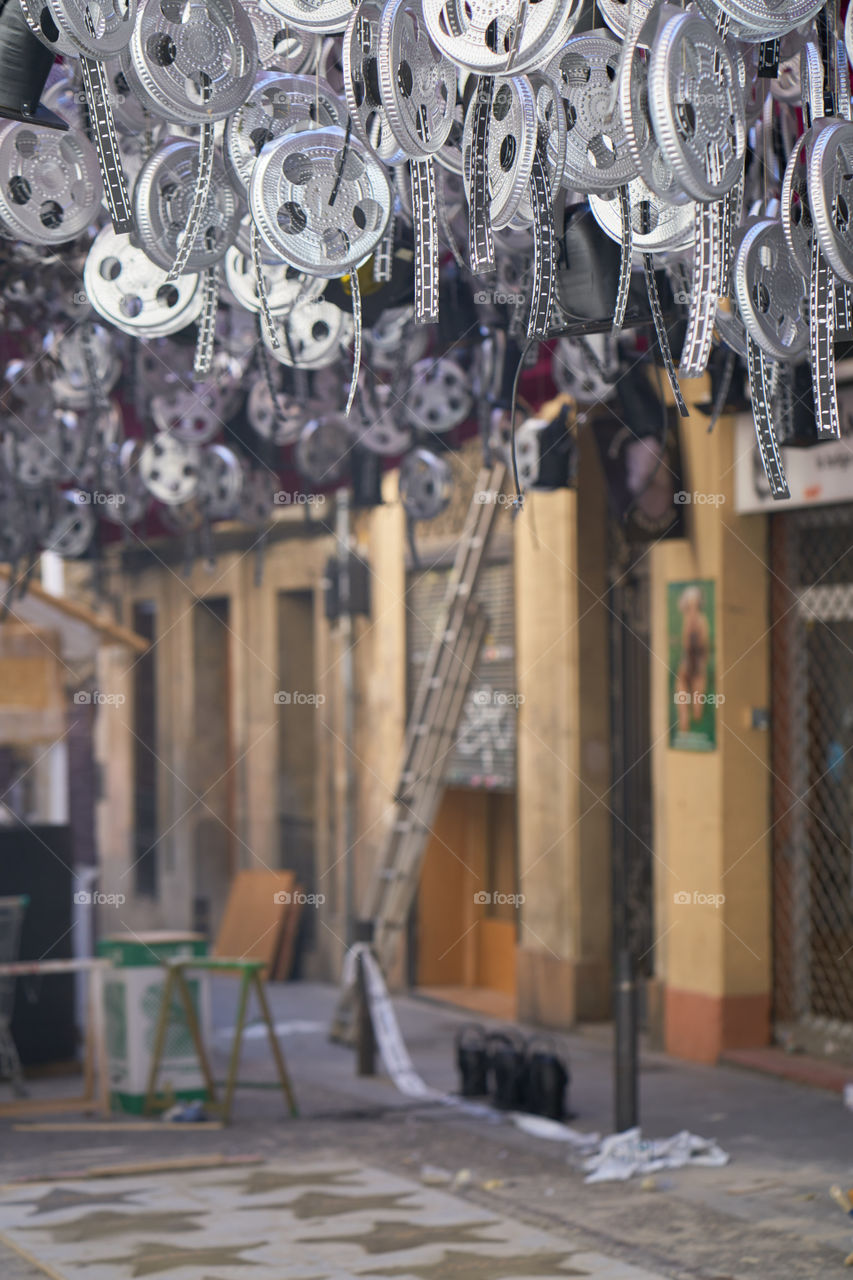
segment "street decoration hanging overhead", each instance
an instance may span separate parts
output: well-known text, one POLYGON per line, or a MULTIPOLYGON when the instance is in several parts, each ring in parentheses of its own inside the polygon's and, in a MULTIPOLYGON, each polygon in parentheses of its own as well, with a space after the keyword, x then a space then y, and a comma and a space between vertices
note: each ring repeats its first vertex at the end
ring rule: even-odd
MULTIPOLYGON (((773 497, 788 496, 782 455, 808 368, 818 441, 840 435, 835 378, 835 337, 853 329, 853 138, 849 75, 853 14, 814 0, 598 0, 598 27, 574 0, 72 0, 0 0, 0 305, 8 343, 0 399, 0 559, 18 561, 49 545, 64 555, 86 554, 103 520, 127 530, 144 523, 154 504, 171 532, 195 531, 227 517, 264 527, 284 464, 315 488, 346 481, 353 449, 401 460, 401 497, 411 521, 434 518, 447 506, 452 479, 443 455, 465 423, 477 418, 487 449, 511 452, 507 429, 514 372, 546 355, 550 381, 587 417, 640 359, 661 364, 678 411, 687 413, 679 382, 714 368, 712 398, 723 407, 738 365, 745 370, 761 455, 773 497), (721 386, 714 351, 725 352, 721 386)), ((520 475, 541 484, 541 440, 527 432, 520 475)))

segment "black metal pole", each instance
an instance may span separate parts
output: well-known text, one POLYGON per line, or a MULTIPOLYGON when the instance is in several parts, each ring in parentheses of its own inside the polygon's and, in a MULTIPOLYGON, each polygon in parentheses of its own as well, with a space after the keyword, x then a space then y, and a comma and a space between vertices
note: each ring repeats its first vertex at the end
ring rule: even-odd
POLYGON ((621 1132, 637 1125, 638 1119, 638 1035, 636 991, 630 945, 628 881, 629 833, 633 828, 628 786, 630 727, 630 703, 626 654, 628 642, 625 603, 625 558, 614 557, 617 562, 613 567, 615 577, 610 586, 611 632, 611 708, 612 768, 616 791, 615 814, 612 829, 612 903, 614 1058, 614 1132, 621 1132))
MULTIPOLYGON (((363 954, 357 955, 356 980, 356 1015, 355 1034, 356 1056, 356 1075, 361 1076, 374 1076, 376 1072, 376 1041, 367 988, 363 954)), ((358 920, 353 922, 353 942, 370 944, 373 942, 373 921, 358 920)))

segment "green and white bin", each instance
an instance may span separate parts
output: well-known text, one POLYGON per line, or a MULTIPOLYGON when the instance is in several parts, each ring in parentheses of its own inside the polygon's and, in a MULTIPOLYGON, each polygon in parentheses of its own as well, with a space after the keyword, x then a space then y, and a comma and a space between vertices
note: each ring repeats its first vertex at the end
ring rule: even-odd
MULTIPOLYGON (((135 1114, 143 1113, 157 1024, 160 1015, 165 977, 163 960, 207 955, 207 942, 201 934, 189 933, 151 932, 144 934, 102 938, 97 945, 97 956, 111 960, 114 968, 106 975, 104 984, 105 1022, 112 1108, 135 1114)), ((164 1052, 157 1082, 158 1093, 184 1100, 206 1100, 207 1095, 184 1012, 175 993, 172 998, 164 1052)), ((188 984, 205 1044, 210 1044, 210 992, 206 974, 189 974, 188 984)))

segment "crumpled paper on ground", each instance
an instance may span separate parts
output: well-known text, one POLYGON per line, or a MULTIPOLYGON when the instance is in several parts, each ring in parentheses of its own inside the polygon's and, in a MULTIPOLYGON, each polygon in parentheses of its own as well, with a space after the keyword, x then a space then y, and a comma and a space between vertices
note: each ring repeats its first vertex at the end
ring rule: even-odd
POLYGON ((676 1169, 692 1166, 717 1168, 726 1165, 731 1157, 712 1140, 705 1139, 684 1130, 670 1138, 654 1140, 644 1140, 638 1127, 604 1138, 598 1152, 585 1160, 583 1166, 587 1172, 586 1183, 609 1181, 625 1181, 637 1174, 649 1174, 668 1169, 676 1169))

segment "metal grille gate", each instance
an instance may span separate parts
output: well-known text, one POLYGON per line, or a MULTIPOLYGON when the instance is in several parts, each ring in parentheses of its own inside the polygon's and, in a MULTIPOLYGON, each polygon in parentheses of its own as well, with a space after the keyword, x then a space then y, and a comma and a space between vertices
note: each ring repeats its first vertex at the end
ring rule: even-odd
MULTIPOLYGON (((455 747, 447 756, 444 778, 449 785, 513 791, 516 784, 516 697, 514 667, 514 593, 512 563, 500 561, 485 564, 474 597, 483 605, 487 616, 487 631, 460 722, 455 747)), ((412 703, 446 591, 448 569, 442 567, 409 574, 407 595, 408 705, 412 703)))
POLYGON ((840 505, 775 516, 771 519, 772 696, 774 967, 774 1015, 778 1032, 795 1046, 826 1054, 853 1052, 853 507, 840 505))

